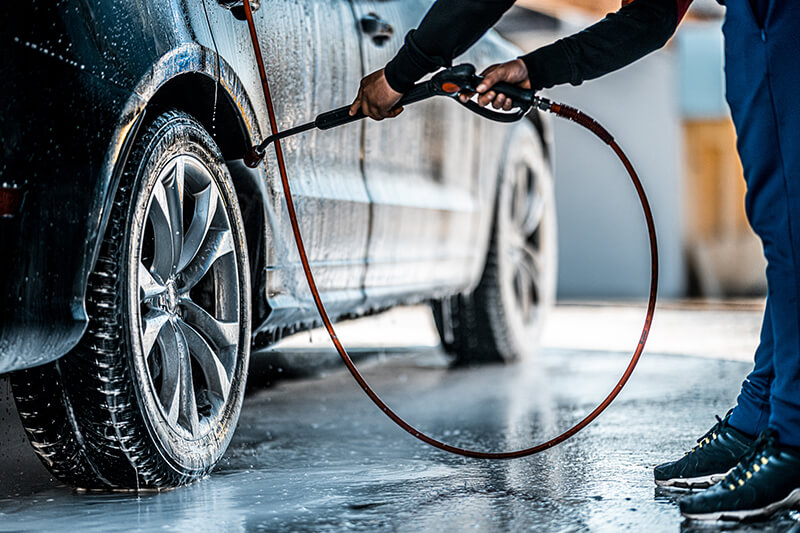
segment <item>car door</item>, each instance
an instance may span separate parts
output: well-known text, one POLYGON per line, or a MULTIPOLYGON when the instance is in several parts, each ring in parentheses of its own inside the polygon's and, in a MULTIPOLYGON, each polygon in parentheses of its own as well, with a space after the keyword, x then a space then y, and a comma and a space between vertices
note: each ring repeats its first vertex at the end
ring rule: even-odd
MULTIPOLYGON (((373 301, 384 299, 394 300, 406 294, 423 295, 463 284, 469 272, 476 205, 472 180, 474 160, 474 121, 458 105, 443 98, 435 98, 408 107, 398 119, 378 122, 367 121, 364 126, 364 170, 368 193, 373 205, 365 287, 368 298, 373 301)), ((424 0, 352 0, 361 31, 361 45, 365 72, 371 72, 383 67, 399 49, 408 30, 418 25, 431 2, 424 0)))
MULTIPOLYGON (((365 272, 366 249, 369 226, 369 201, 361 169, 361 124, 357 123, 328 131, 311 131, 282 141, 289 178, 302 231, 318 286, 332 315, 347 311, 363 300, 362 285, 365 272)), ((279 127, 283 129, 311 120, 319 113, 350 102, 362 76, 359 42, 352 8, 346 0, 263 0, 254 15, 279 127)), ((267 150, 266 177, 272 236, 267 259, 268 280, 267 294, 272 311, 270 320, 282 325, 307 319, 314 313, 291 233, 273 150, 267 150)), ((263 133, 267 134, 270 128, 246 21, 235 18, 236 11, 225 8, 236 2, 218 0, 205 0, 219 56, 235 71, 255 109, 263 133)))

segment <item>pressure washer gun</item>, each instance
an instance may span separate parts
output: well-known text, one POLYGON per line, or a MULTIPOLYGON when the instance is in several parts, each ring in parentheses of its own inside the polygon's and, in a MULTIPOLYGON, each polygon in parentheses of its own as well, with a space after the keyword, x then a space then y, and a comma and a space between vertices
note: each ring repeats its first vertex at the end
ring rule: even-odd
MULTIPOLYGON (((448 96, 471 111, 485 118, 498 122, 510 123, 521 120, 532 107, 551 112, 580 124, 594 132, 608 145, 613 139, 612 135, 595 121, 575 108, 553 102, 537 95, 532 91, 504 82, 495 83, 490 90, 507 95, 514 104, 513 112, 495 111, 481 106, 472 99, 462 103, 458 97, 461 92, 477 93, 476 87, 483 81, 483 77, 476 74, 475 66, 465 63, 442 70, 426 81, 415 84, 397 103, 398 108, 436 96, 448 96)), ((252 168, 256 168, 263 158, 267 147, 275 141, 313 129, 326 130, 363 119, 365 115, 360 111, 353 115, 348 114, 351 106, 347 105, 318 115, 315 120, 268 136, 259 144, 254 146, 244 161, 246 165, 252 168)))
MULTIPOLYGON (((439 71, 431 79, 416 84, 398 100, 397 107, 409 105, 436 96, 446 96, 452 98, 480 116, 499 122, 515 122, 522 119, 533 106, 548 111, 552 103, 548 100, 537 96, 533 92, 508 83, 501 82, 494 85, 491 90, 504 94, 512 100, 516 111, 512 112, 495 111, 482 107, 472 100, 462 103, 457 96, 463 92, 477 93, 476 89, 483 79, 476 74, 475 66, 469 64, 462 64, 439 71)), ((351 106, 347 105, 318 115, 315 120, 269 136, 252 149, 250 156, 244 160, 248 166, 256 167, 264 157, 267 146, 275 141, 313 129, 326 130, 363 119, 365 115, 360 111, 353 115, 348 114, 351 106)))

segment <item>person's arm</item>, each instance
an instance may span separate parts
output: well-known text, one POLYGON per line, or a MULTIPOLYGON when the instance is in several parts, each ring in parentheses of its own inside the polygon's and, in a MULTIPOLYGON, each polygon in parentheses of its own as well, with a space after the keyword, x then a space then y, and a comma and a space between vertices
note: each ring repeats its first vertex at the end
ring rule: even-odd
POLYGON ((525 55, 519 58, 525 63, 532 88, 536 90, 564 83, 579 85, 584 81, 599 77, 632 63, 664 45, 674 33, 692 0, 635 0, 585 30, 525 55))
MULTIPOLYGON (((485 80, 478 88, 480 105, 492 104, 496 108, 510 109, 513 102, 491 90, 492 85, 502 81, 537 90, 564 83, 579 84, 586 80, 593 79, 628 65, 663 46, 674 32, 692 0, 626 0, 623 7, 585 30, 506 63, 491 66, 484 71, 485 80)), ((402 109, 392 109, 406 89, 426 73, 451 64, 453 58, 467 49, 498 19, 512 3, 499 0, 437 0, 418 29, 407 34, 406 43, 386 67, 363 78, 357 98, 351 106, 351 115, 360 109, 368 116, 378 119, 396 116, 402 109), (471 10, 469 17, 463 14, 471 10)))
POLYGON ((385 67, 386 80, 395 91, 402 93, 406 92, 423 76, 440 68, 451 66, 453 58, 462 54, 490 29, 513 4, 515 0, 438 0, 430 9, 416 30, 409 31, 405 39, 405 43, 394 57, 385 67))
MULTIPOLYGON (((627 0, 619 11, 609 14, 601 21, 578 33, 538 49, 515 60, 489 67, 484 73, 484 82, 477 88, 479 93, 478 103, 485 106, 490 103, 496 108, 512 109, 513 103, 502 94, 497 94, 490 88, 499 81, 514 83, 537 90, 565 83, 579 85, 584 81, 599 77, 632 63, 664 45, 675 31, 692 0, 627 0)), ((471 95, 461 95, 462 101, 471 95)))
POLYGON ((396 116, 402 109, 392 109, 405 91, 411 88, 415 82, 426 74, 451 65, 453 58, 465 51, 499 20, 503 13, 513 5, 514 0, 437 0, 425 16, 417 29, 408 33, 403 46, 385 68, 372 73, 362 80, 359 92, 350 109, 351 116, 360 110, 367 116, 378 120, 396 116))

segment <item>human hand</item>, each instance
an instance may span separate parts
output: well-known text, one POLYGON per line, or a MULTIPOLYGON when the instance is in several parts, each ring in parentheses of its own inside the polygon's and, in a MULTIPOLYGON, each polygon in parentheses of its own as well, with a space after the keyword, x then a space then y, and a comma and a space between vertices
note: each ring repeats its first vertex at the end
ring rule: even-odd
MULTIPOLYGON (((495 109, 511 110, 514 106, 513 101, 505 95, 490 89, 498 82, 505 82, 517 85, 525 89, 530 89, 529 73, 524 62, 520 58, 503 63, 492 65, 486 68, 481 74, 484 78, 482 82, 476 88, 479 94, 478 104, 484 107, 491 103, 495 109)), ((475 94, 465 92, 458 95, 462 103, 467 101, 475 94)))
POLYGON ((349 113, 353 117, 359 110, 366 116, 378 120, 386 118, 394 118, 402 112, 404 108, 395 106, 402 96, 402 93, 397 92, 387 83, 383 68, 370 74, 362 79, 357 97, 351 105, 349 113))

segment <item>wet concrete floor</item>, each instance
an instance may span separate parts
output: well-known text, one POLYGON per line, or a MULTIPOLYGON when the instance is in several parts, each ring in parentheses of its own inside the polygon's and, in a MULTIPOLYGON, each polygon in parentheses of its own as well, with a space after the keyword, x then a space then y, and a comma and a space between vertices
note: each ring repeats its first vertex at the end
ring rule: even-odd
MULTIPOLYGON (((158 494, 79 494, 50 480, 19 443, 6 396, 0 406, 6 413, 4 450, 0 455, 6 481, 0 485, 0 531, 130 531, 134 530, 317 531, 525 531, 800 531, 800 513, 782 514, 768 523, 740 526, 683 522, 674 503, 680 494, 655 488, 650 471, 655 464, 681 455, 730 405, 749 367, 748 363, 674 355, 646 354, 627 389, 600 419, 568 443, 529 459, 498 462, 465 459, 430 449, 390 424, 342 370, 253 388, 248 395, 234 441, 218 469, 208 478, 187 488, 158 494)), ((414 425, 454 444, 490 450, 524 447, 566 428, 592 409, 617 380, 627 361, 627 353, 549 348, 528 364, 451 370, 437 348, 411 348, 385 356, 373 356, 363 363, 368 380, 414 425)), ((329 358, 330 350, 315 347, 310 355, 329 358)), ((291 348, 270 360, 291 360, 291 348)))

